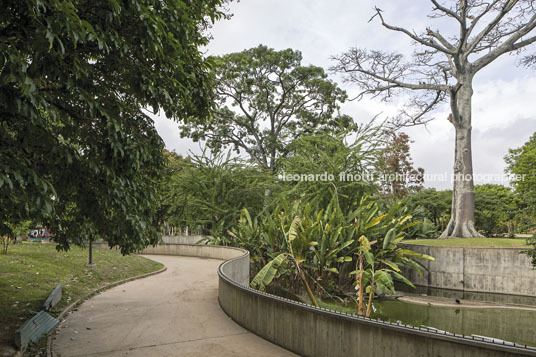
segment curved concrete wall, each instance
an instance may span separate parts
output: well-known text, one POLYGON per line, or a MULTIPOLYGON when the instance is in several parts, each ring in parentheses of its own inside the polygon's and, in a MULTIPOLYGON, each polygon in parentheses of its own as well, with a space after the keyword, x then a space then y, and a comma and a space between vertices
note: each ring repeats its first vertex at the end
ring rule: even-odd
POLYGON ((451 289, 475 292, 484 292, 532 296, 536 297, 536 272, 533 268, 529 256, 521 253, 521 249, 497 248, 451 247, 438 247, 408 244, 408 248, 419 253, 427 254, 435 258, 434 262, 425 261, 424 265, 430 270, 420 275, 416 271, 406 270, 406 275, 414 284, 436 288, 451 289))
POLYGON ((234 282, 226 273, 232 265, 240 263, 236 259, 221 264, 218 272, 220 277, 219 292, 219 301, 222 308, 231 318, 247 329, 268 340, 300 355, 324 357, 331 356, 453 356, 536 356, 536 349, 530 348, 504 346, 458 335, 439 333, 426 329, 390 323, 318 308, 257 291, 234 282))
POLYGON ((249 286, 249 252, 243 249, 231 247, 227 247, 211 245, 174 244, 165 244, 154 247, 147 247, 142 254, 169 255, 188 256, 210 258, 223 260, 227 261, 220 265, 220 270, 230 279, 240 285, 245 286, 249 286))
POLYGON ((162 241, 166 244, 203 244, 199 242, 208 237, 204 236, 198 235, 192 235, 190 236, 164 236, 162 237, 162 241))
POLYGON ((155 254, 193 256, 226 260, 218 267, 219 283, 218 297, 221 308, 236 322, 254 333, 299 355, 324 357, 335 356, 397 356, 476 356, 536 356, 536 348, 525 348, 521 346, 507 346, 467 337, 380 321, 318 308, 268 294, 249 288, 249 252, 236 248, 206 245, 167 244, 145 249, 142 254, 155 254))

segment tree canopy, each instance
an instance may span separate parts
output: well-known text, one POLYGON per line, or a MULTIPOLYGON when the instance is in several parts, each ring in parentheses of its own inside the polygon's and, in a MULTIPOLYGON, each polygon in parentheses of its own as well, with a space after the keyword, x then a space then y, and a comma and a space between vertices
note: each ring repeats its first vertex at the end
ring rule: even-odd
POLYGON ((507 170, 512 174, 519 175, 520 180, 514 180, 512 183, 515 190, 518 195, 523 198, 523 203, 524 209, 531 213, 534 217, 536 213, 536 133, 534 133, 526 143, 522 146, 520 148, 510 149, 508 154, 505 158, 507 165, 507 170))
POLYGON ((213 120, 202 124, 191 122, 183 127, 182 134, 197 140, 202 139, 207 141, 207 145, 216 150, 222 147, 231 146, 237 151, 243 150, 260 166, 275 173, 279 159, 287 154, 286 146, 301 135, 339 126, 348 127, 353 124, 353 120, 347 116, 336 117, 339 104, 346 99, 346 93, 330 80, 322 68, 314 66, 303 66, 301 52, 290 49, 279 51, 261 45, 255 48, 214 58, 214 71, 217 78, 216 93, 217 106, 213 113, 213 120))
POLYGON ((515 223, 514 221, 520 213, 521 201, 513 192, 511 188, 501 185, 491 184, 475 185, 475 216, 477 219, 477 229, 484 232, 485 236, 489 237, 505 233, 505 232, 510 236, 514 236, 515 223))
POLYGON ((203 31, 211 22, 224 15, 219 8, 223 0, 137 0, 128 2, 108 1, 30 1, 3 0, 0 16, 0 155, 0 234, 11 234, 8 223, 30 218, 49 226, 59 244, 65 248, 71 243, 81 243, 88 238, 101 238, 121 248, 123 253, 135 251, 156 240, 157 232, 154 223, 155 179, 163 164, 163 143, 145 109, 163 110, 169 118, 187 121, 194 117, 199 121, 207 117, 212 101, 211 81, 207 63, 197 48, 208 41, 203 31))
POLYGON ((192 156, 188 161, 184 160, 181 165, 181 169, 175 171, 165 179, 163 187, 163 204, 165 211, 163 215, 166 220, 166 224, 176 227, 183 227, 187 226, 194 230, 200 230, 202 234, 222 239, 227 235, 230 228, 235 225, 240 216, 240 211, 246 207, 254 215, 258 214, 263 208, 265 189, 272 188, 271 176, 265 174, 257 168, 246 165, 244 161, 238 158, 233 158, 223 153, 219 153, 213 156, 192 156))

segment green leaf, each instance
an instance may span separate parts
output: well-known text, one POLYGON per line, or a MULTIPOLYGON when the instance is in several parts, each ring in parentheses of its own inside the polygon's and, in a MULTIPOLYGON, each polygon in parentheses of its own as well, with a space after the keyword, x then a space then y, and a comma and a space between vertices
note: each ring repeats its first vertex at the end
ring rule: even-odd
POLYGON ((286 253, 281 253, 272 260, 265 265, 257 274, 250 283, 250 287, 264 292, 265 287, 270 284, 277 273, 282 264, 290 255, 286 253))
POLYGON ((392 272, 393 276, 398 279, 405 283, 406 284, 414 288, 415 288, 414 284, 401 274, 400 274, 397 272, 392 272))
POLYGON ((387 233, 384 239, 383 244, 383 248, 384 250, 388 249, 388 248, 391 243, 395 239, 396 235, 396 230, 395 228, 391 228, 387 233))
POLYGON ((364 256, 367 263, 372 267, 374 267, 375 263, 374 260, 374 256, 371 252, 365 251, 364 252, 364 256))
POLYGON ((366 230, 371 228, 379 224, 387 215, 386 213, 375 218, 367 224, 365 225, 363 229, 366 230))
POLYGON ((395 263, 387 260, 380 260, 380 262, 381 262, 388 266, 397 272, 401 271, 400 270, 399 266, 395 263))
POLYGON ((339 272, 336 268, 333 267, 327 268, 324 270, 332 272, 336 274, 339 274, 339 272))

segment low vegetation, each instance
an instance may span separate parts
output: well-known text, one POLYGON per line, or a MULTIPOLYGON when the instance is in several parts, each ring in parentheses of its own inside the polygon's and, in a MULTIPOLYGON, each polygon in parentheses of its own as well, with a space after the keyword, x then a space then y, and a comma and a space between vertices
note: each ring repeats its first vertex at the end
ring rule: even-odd
POLYGON ((88 260, 88 250, 73 246, 69 252, 58 252, 54 244, 31 243, 13 244, 8 255, 0 255, 0 322, 1 334, 0 344, 12 343, 14 331, 28 319, 41 310, 42 304, 57 285, 62 283, 63 289, 62 301, 56 306, 56 312, 61 310, 71 303, 83 297, 93 290, 115 281, 155 271, 162 268, 161 264, 137 255, 122 256, 118 250, 99 248, 93 250, 93 260, 97 265, 93 268, 85 267, 88 260))

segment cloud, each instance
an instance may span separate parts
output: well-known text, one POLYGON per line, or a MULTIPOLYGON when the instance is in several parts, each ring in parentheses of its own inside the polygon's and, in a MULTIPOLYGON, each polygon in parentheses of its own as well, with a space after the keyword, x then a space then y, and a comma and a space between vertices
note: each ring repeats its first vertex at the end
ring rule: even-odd
POLYGON ((201 154, 202 150, 199 143, 195 143, 193 140, 186 138, 180 138, 180 130, 179 128, 180 124, 169 119, 162 113, 152 116, 156 129, 166 145, 166 150, 174 151, 186 157, 191 152, 195 154, 201 154))

